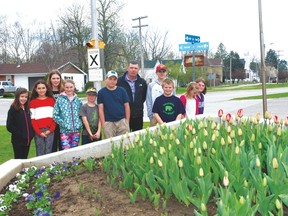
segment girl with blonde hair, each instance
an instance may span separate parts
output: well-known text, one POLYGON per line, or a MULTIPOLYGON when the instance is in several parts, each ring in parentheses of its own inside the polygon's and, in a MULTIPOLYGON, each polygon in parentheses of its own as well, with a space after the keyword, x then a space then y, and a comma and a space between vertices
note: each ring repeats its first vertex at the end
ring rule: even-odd
POLYGON ((180 99, 186 111, 186 117, 189 118, 195 118, 195 117, 198 113, 198 102, 197 95, 199 91, 199 88, 196 82, 190 82, 188 85, 184 94, 180 96, 180 99))

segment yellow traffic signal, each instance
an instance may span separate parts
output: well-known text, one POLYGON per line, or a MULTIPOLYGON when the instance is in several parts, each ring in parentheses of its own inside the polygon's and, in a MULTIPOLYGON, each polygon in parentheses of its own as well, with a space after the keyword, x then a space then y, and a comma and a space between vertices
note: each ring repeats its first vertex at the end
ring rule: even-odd
POLYGON ((90 39, 92 40, 89 40, 86 44, 87 47, 90 48, 95 48, 95 39, 90 39))
POLYGON ((100 49, 104 49, 106 44, 102 41, 100 39, 98 42, 98 45, 100 49))
MULTIPOLYGON (((95 39, 90 39, 92 40, 89 40, 86 44, 87 47, 90 48, 95 48, 95 39)), ((98 42, 98 46, 100 49, 104 49, 105 45, 105 43, 103 41, 99 40, 98 42)))

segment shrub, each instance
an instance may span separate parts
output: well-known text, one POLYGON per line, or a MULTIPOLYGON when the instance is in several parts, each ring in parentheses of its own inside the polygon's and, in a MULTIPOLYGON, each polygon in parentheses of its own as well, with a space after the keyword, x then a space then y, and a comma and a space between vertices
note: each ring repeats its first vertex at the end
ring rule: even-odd
POLYGON ((87 89, 92 88, 94 87, 94 83, 90 81, 86 83, 84 89, 85 87, 85 91, 86 93, 87 89))

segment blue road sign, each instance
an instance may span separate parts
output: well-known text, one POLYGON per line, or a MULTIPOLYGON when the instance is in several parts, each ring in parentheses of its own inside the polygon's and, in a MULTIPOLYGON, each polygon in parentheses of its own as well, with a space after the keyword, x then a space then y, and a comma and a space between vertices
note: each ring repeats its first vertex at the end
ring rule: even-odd
POLYGON ((179 44, 179 52, 183 52, 197 50, 197 51, 204 50, 208 50, 209 48, 209 42, 201 42, 203 43, 185 44, 179 44))
POLYGON ((188 35, 190 34, 185 34, 185 42, 196 43, 200 43, 200 36, 188 35))
POLYGON ((181 52, 192 51, 193 49, 193 44, 179 44, 179 52, 181 52))
POLYGON ((193 44, 194 48, 193 46, 193 50, 208 50, 209 48, 209 42, 203 42, 201 43, 197 43, 193 44))

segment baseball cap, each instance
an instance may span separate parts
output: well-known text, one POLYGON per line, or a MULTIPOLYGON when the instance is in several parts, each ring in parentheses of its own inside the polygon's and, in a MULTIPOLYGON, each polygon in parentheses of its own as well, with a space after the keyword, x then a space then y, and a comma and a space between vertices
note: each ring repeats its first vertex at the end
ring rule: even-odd
POLYGON ((86 94, 91 95, 97 95, 97 91, 96 88, 89 88, 88 90, 87 88, 86 94))
POLYGON ((163 71, 167 71, 167 67, 163 64, 159 64, 156 68, 156 72, 163 71))
POLYGON ((106 75, 106 78, 108 78, 112 76, 115 76, 118 80, 118 75, 116 71, 108 71, 106 75))

